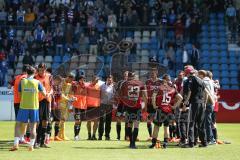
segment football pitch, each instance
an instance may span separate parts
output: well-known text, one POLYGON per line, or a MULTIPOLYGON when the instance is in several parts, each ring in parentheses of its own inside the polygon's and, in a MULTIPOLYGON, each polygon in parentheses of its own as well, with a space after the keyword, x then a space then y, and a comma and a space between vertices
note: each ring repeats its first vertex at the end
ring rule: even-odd
MULTIPOLYGON (((82 124, 80 135, 81 140, 77 142, 73 141, 73 122, 69 122, 66 124, 67 130, 66 128, 67 136, 72 140, 63 142, 51 142, 48 149, 39 149, 32 152, 27 151, 27 146, 21 146, 19 151, 13 152, 8 151, 13 143, 13 132, 14 122, 0 122, 0 160, 158 160, 202 160, 206 159, 213 160, 240 160, 240 124, 218 124, 219 139, 229 141, 233 144, 227 144, 211 146, 207 148, 202 148, 184 149, 176 147, 176 144, 170 144, 169 148, 165 149, 147 149, 151 142, 147 142, 148 135, 146 127, 146 123, 141 123, 140 127, 139 136, 140 141, 137 143, 138 149, 129 149, 128 147, 129 143, 123 140, 119 141, 116 140, 116 134, 115 123, 112 123, 111 141, 86 141, 87 136, 86 123, 82 124)), ((163 133, 161 129, 160 140, 162 140, 163 133)), ((122 138, 124 135, 123 131, 124 127, 122 124, 122 138)))

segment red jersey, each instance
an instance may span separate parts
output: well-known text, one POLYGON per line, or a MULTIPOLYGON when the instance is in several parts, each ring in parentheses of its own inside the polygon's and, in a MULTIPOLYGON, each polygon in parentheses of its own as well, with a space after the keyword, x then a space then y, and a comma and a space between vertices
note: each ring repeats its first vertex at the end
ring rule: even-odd
POLYGON ((161 109, 163 112, 167 113, 171 113, 172 111, 172 106, 174 103, 174 97, 176 96, 177 92, 175 88, 171 86, 167 85, 168 86, 161 85, 159 88, 159 92, 157 93, 156 100, 156 104, 160 110, 161 109))
POLYGON ((125 81, 122 85, 120 89, 120 99, 127 107, 140 108, 141 108, 141 98, 143 93, 142 93, 144 89, 144 83, 138 80, 132 80, 128 81, 125 81))
POLYGON ((158 90, 160 85, 161 85, 162 81, 159 79, 158 79, 155 81, 151 80, 153 79, 148 79, 145 84, 146 86, 148 100, 148 104, 152 104, 152 95, 154 91, 154 90, 158 90))

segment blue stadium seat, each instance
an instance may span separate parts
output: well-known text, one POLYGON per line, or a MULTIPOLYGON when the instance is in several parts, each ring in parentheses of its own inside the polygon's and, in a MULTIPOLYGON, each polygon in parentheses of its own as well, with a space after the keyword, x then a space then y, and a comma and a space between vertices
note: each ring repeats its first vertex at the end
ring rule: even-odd
POLYGON ((71 57, 72 56, 66 55, 64 55, 63 58, 63 62, 67 62, 70 61, 71 57))
POLYGON ((216 44, 212 44, 210 47, 211 50, 219 50, 219 46, 216 44))
POLYGON ((239 89, 238 85, 232 85, 231 88, 233 90, 238 90, 239 89))
POLYGON ((219 70, 219 67, 221 67, 217 64, 213 64, 211 68, 213 69, 211 70, 219 70))
POLYGON ((230 88, 229 85, 222 85, 222 87, 220 88, 225 89, 229 89, 230 88))
POLYGON ((236 71, 238 70, 238 66, 235 64, 230 64, 229 70, 230 69, 232 72, 233 70, 236 71))
POLYGON ((229 68, 227 64, 221 64, 221 67, 220 68, 222 71, 230 69, 229 68))
POLYGON ((220 59, 220 63, 223 64, 227 64, 228 62, 228 61, 227 57, 221 57, 220 59))
POLYGON ((201 57, 209 57, 210 55, 209 51, 205 50, 206 51, 203 51, 201 55, 203 56, 201 57))
POLYGON ((225 31, 226 29, 227 28, 223 25, 219 25, 218 27, 218 31, 221 32, 225 31))
POLYGON ((201 26, 201 30, 204 31, 208 31, 208 25, 204 24, 201 26))
POLYGON ((158 53, 159 56, 164 56, 164 50, 162 49, 160 49, 158 53))
POLYGON ((150 50, 150 57, 157 56, 157 50, 152 50, 154 49, 150 50))
POLYGON ((217 28, 217 26, 215 25, 211 25, 210 28, 210 34, 212 32, 216 32, 217 28))
POLYGON ((228 55, 226 51, 221 51, 220 54, 221 57, 227 57, 228 55))
POLYGON ((237 85, 238 83, 238 82, 237 78, 231 78, 230 83, 233 85, 237 85))
POLYGON ((228 78, 229 76, 229 72, 225 70, 226 71, 222 71, 221 73, 221 77, 224 78, 228 78))
POLYGON ((126 37, 130 37, 133 38, 134 37, 134 33, 130 31, 128 31, 126 37))
POLYGON ((208 70, 210 69, 210 64, 203 64, 203 69, 208 70))
POLYGON ((219 56, 219 52, 215 50, 214 50, 210 52, 209 51, 209 55, 211 58, 218 57, 219 56))
POLYGON ((54 55, 53 62, 54 63, 61 63, 62 61, 61 56, 56 55, 55 57, 54 55))
POLYGON ((131 63, 136 62, 136 55, 134 54, 129 54, 128 57, 128 62, 130 62, 131 63))
POLYGON ((188 43, 185 45, 186 50, 192 50, 192 44, 188 43))
POLYGON ((215 79, 218 79, 220 77, 220 73, 219 70, 213 70, 213 75, 215 79))
MULTIPOLYGON (((215 64, 219 63, 219 59, 215 57, 214 57, 210 59, 210 63, 215 64)), ((209 59, 208 60, 209 62, 209 59)))
POLYGON ((235 78, 238 76, 238 72, 236 71, 231 71, 230 73, 230 77, 235 78))
POLYGON ((207 44, 203 44, 201 47, 202 50, 209 50, 210 48, 211 47, 207 44))
POLYGON ((53 63, 52 65, 52 69, 55 70, 60 66, 60 63, 53 63))
POLYGON ((236 63, 237 61, 236 57, 235 56, 231 56, 229 60, 229 63, 232 64, 236 63))
POLYGON ((158 43, 158 41, 156 37, 152 37, 150 40, 150 43, 158 43))
POLYGON ((210 43, 214 44, 218 43, 218 39, 216 38, 211 38, 210 41, 210 43))
POLYGON ((225 44, 221 44, 219 47, 220 50, 227 50, 227 45, 225 44))
POLYGON ((156 43, 151 43, 150 48, 155 50, 158 49, 158 44, 156 43))
POLYGON ((208 38, 209 34, 208 31, 203 31, 205 32, 201 32, 201 37, 204 38, 208 38))
POLYGON ((200 60, 202 64, 208 64, 209 62, 209 57, 202 57, 204 58, 200 58, 202 59, 200 60))
POLYGON ((218 35, 221 39, 221 37, 226 38, 226 32, 224 31, 222 31, 218 33, 218 35))
POLYGON ((225 23, 223 19, 218 19, 217 22, 218 25, 223 25, 225 23))
POLYGON ((201 39, 201 43, 204 44, 208 44, 209 43, 208 38, 204 37, 202 38, 201 39))
POLYGON ((209 18, 210 16, 210 19, 216 18, 216 13, 210 13, 209 18))
POLYGON ((210 19, 209 24, 211 25, 215 25, 216 24, 216 20, 214 19, 210 19))
POLYGON ((236 52, 234 51, 230 51, 229 54, 230 57, 234 57, 235 59, 236 55, 236 52))
POLYGON ((222 78, 220 84, 227 85, 231 82, 230 81, 229 78, 222 78))
POLYGON ((145 50, 151 49, 149 47, 149 43, 142 43, 142 47, 141 48, 145 50))
POLYGON ((218 42, 222 44, 226 44, 227 43, 227 39, 224 37, 220 37, 218 40, 218 42))
POLYGON ((217 37, 218 33, 215 31, 211 32, 210 33, 210 37, 213 37, 211 38, 216 37, 217 37))
POLYGON ((217 15, 218 19, 223 19, 224 17, 224 13, 218 13, 217 15))

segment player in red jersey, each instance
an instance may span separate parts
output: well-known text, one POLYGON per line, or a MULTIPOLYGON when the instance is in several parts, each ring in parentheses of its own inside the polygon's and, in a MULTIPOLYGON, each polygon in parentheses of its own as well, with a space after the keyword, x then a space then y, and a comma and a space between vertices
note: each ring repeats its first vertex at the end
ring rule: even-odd
MULTIPOLYGON (((135 149, 137 148, 135 144, 138 134, 139 123, 141 119, 141 113, 142 103, 143 101, 146 106, 147 102, 147 96, 144 88, 144 84, 141 81, 137 80, 135 75, 133 72, 129 72, 128 75, 128 80, 123 83, 120 89, 120 93, 119 95, 120 99, 124 104, 125 107, 126 105, 126 121, 128 124, 128 129, 127 129, 130 141, 130 148, 135 149), (133 126, 134 126, 134 130, 132 131, 133 126)), ((144 108, 145 109, 146 109, 145 105, 144 108)))
POLYGON ((162 81, 158 78, 158 72, 157 68, 152 68, 150 74, 150 79, 149 79, 145 82, 145 86, 147 93, 147 110, 148 114, 147 125, 149 135, 149 139, 147 140, 151 140, 152 138, 152 124, 151 124, 153 120, 155 114, 155 110, 152 105, 152 101, 151 99, 153 98, 151 98, 154 91, 154 90, 158 90, 160 85, 161 85, 162 81))
POLYGON ((181 103, 182 99, 183 99, 181 95, 177 93, 176 89, 174 87, 170 86, 166 80, 162 80, 162 85, 160 86, 158 91, 153 93, 152 98, 152 103, 154 108, 156 108, 156 111, 153 123, 154 123, 154 128, 153 135, 152 144, 150 147, 150 148, 154 148, 156 144, 159 130, 159 127, 161 127, 163 123, 164 125, 164 139, 163 148, 166 148, 167 146, 168 139, 169 135, 169 131, 168 128, 169 124, 173 118, 172 108, 173 109, 174 109, 181 103))

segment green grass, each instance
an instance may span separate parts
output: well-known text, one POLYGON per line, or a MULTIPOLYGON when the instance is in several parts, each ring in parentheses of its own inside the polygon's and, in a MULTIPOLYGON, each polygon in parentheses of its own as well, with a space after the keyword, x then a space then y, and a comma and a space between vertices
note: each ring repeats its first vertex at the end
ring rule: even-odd
MULTIPOLYGON (((186 149, 178 148, 173 146, 165 150, 161 149, 148 149, 149 142, 143 141, 137 142, 139 149, 133 150, 128 148, 128 142, 115 140, 116 137, 115 124, 114 122, 112 126, 112 131, 111 135, 112 141, 90 141, 84 140, 87 138, 86 125, 82 123, 82 129, 80 134, 81 138, 81 141, 76 142, 72 140, 63 142, 52 142, 50 145, 51 149, 40 149, 33 152, 28 152, 26 146, 22 146, 19 151, 15 152, 9 152, 8 149, 12 146, 13 136, 13 130, 14 122, 0 122, 0 160, 69 160, 131 160, 155 160, 159 159, 174 160, 202 160, 206 159, 215 160, 240 160, 240 124, 218 124, 219 135, 220 139, 230 141, 233 143, 229 145, 221 145, 211 146, 207 148, 202 148, 186 149)), ((143 140, 147 139, 148 135, 146 128, 146 124, 142 123, 140 127, 139 138, 143 140)), ((67 129, 67 136, 73 140, 73 122, 66 123, 67 129)), ((160 138, 162 141, 162 131, 160 134, 160 138)))

